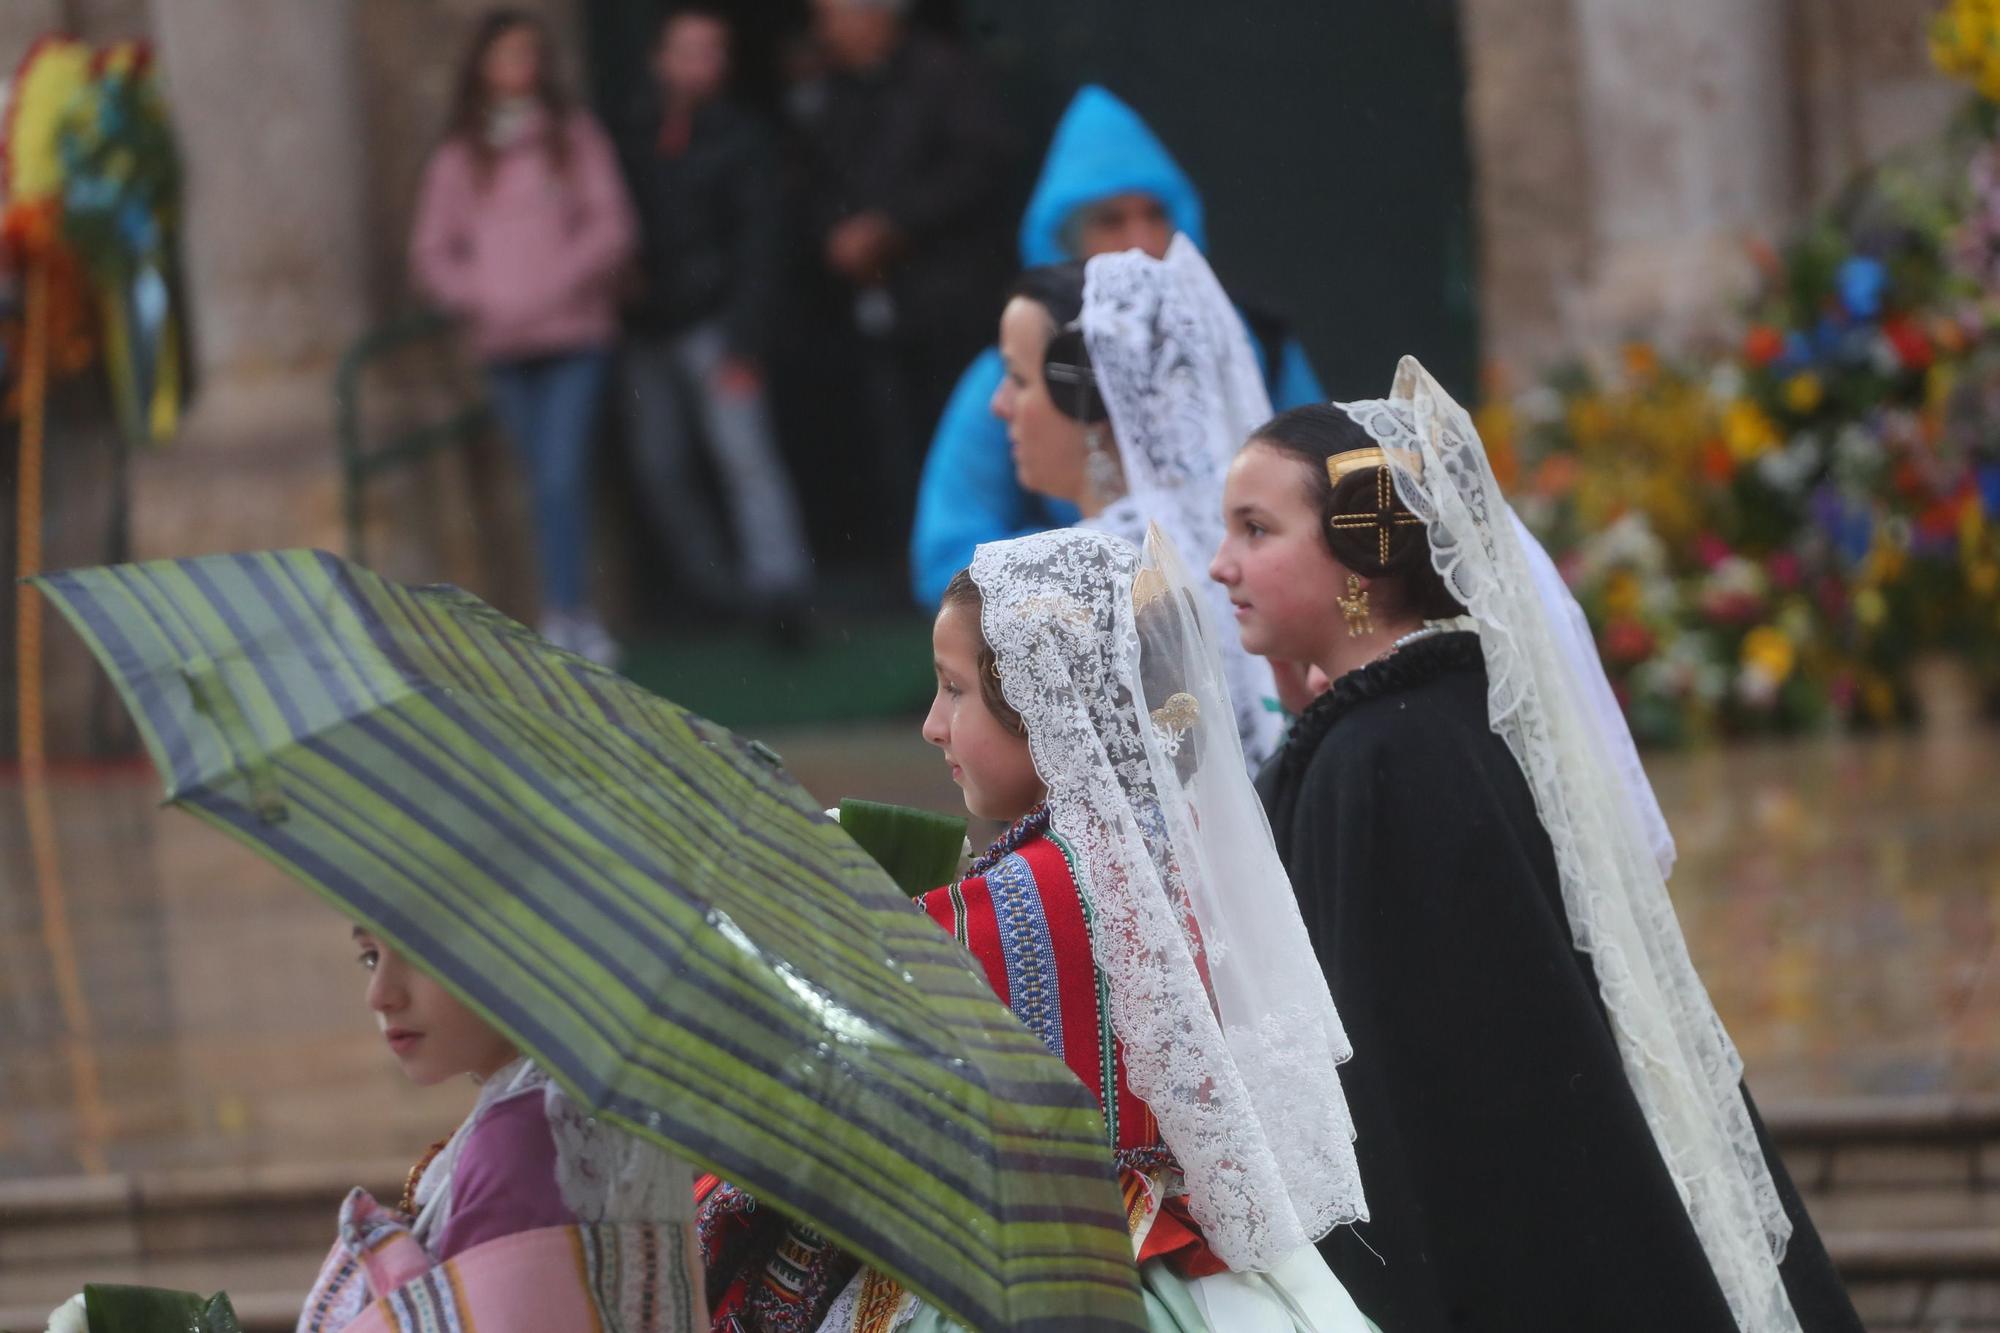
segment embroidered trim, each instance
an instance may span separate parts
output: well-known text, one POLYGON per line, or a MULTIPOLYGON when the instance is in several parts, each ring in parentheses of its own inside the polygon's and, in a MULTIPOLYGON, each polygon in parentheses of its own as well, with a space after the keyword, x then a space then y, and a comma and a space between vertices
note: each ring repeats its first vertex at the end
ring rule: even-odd
POLYGON ((895 1281, 877 1270, 871 1269, 865 1273, 854 1324, 854 1333, 886 1333, 894 1327, 893 1321, 904 1300, 904 1291, 895 1281))
POLYGON ((969 868, 965 878, 976 877, 985 873, 993 866, 1048 829, 1050 818, 1050 811, 1045 801, 1019 819, 996 839, 989 847, 969 868))
POLYGON ((1108 982, 1103 970, 1096 965, 1097 951, 1095 915, 1087 887, 1078 871, 1077 859, 1067 841, 1050 827, 1046 836, 1063 858, 1076 889, 1087 933, 1091 939, 1092 968, 1095 985, 1095 1024, 1099 1042, 1101 1105, 1109 1145, 1115 1149, 1119 1139, 1118 1078, 1116 1036, 1111 1024, 1108 982))
POLYGON ((1009 1009, 1058 1059, 1064 1056, 1063 1026, 1053 939, 1033 870, 1017 852, 1006 857, 986 872, 985 880, 994 909, 1002 957, 1008 983, 1009 1009))

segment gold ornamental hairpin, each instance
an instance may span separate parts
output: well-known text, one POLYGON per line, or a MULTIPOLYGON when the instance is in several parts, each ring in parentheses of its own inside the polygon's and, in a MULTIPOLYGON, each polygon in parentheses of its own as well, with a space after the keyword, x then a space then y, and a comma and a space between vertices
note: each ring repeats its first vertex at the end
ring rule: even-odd
POLYGON ((1329 526, 1338 531, 1375 528, 1378 540, 1378 560, 1386 565, 1390 558, 1390 546, 1394 528, 1402 526, 1421 526, 1421 520, 1407 510, 1398 506, 1386 458, 1379 446, 1345 452, 1328 457, 1326 465, 1330 483, 1336 487, 1347 476, 1370 467, 1376 468, 1376 503, 1373 512, 1341 514, 1329 520, 1329 526))
POLYGON ((1154 567, 1146 567, 1139 570, 1133 585, 1132 599, 1135 612, 1143 611, 1168 593, 1167 579, 1154 567))
POLYGON ((1151 710, 1150 719, 1168 755, 1177 755, 1187 733, 1199 719, 1199 702, 1193 695, 1184 691, 1171 694, 1161 707, 1151 710))

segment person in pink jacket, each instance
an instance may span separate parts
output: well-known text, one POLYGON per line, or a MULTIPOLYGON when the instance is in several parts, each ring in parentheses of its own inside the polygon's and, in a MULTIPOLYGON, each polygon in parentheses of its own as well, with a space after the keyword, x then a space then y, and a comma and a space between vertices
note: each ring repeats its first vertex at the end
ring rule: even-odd
POLYGON ((474 348, 486 368, 494 408, 529 467, 542 595, 542 633, 559 644, 608 664, 616 648, 590 604, 586 591, 590 457, 617 335, 617 285, 636 247, 636 226, 609 139, 588 112, 573 104, 558 78, 550 34, 542 19, 527 11, 502 8, 482 19, 464 62, 448 131, 425 171, 409 255, 416 284, 430 300, 465 322, 474 348))

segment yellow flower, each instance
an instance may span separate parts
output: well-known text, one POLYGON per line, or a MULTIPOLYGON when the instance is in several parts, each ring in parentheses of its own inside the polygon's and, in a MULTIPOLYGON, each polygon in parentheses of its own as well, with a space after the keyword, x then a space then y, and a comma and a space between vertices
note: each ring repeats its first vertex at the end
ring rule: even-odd
POLYGON ((52 39, 39 46, 17 78, 12 93, 12 117, 6 128, 11 204, 21 205, 55 197, 63 185, 64 170, 57 152, 57 128, 68 105, 90 81, 92 53, 87 45, 66 39, 52 39))
POLYGON ((1636 381, 1647 381, 1655 377, 1660 369, 1657 351, 1650 344, 1640 341, 1633 341, 1625 344, 1622 350, 1622 358, 1627 375, 1636 381))
POLYGON ((1907 561, 1907 555, 1903 548, 1889 540, 1878 540, 1871 548, 1860 572, 1863 582, 1872 586, 1881 586, 1895 582, 1904 571, 1907 561))
POLYGON ((1723 437, 1732 454, 1740 462, 1752 460, 1775 447, 1779 441, 1778 430, 1768 415, 1755 403, 1747 399, 1737 399, 1725 410, 1722 427, 1723 437))
POLYGON ((1801 372, 1786 379, 1782 391, 1785 405, 1793 414, 1806 415, 1817 409, 1824 397, 1824 387, 1819 377, 1813 372, 1801 372))
POLYGON ((1745 666, 1755 670, 1774 683, 1781 682, 1788 678, 1796 665, 1796 650, 1791 640, 1783 631, 1771 626, 1761 626, 1746 635, 1741 648, 1741 660, 1745 666))
POLYGON ((1970 589, 1975 595, 1982 597, 1992 596, 1996 590, 2000 590, 2000 565, 1989 559, 1982 559, 1973 563, 1967 572, 1967 582, 1970 589))
POLYGON ((1872 720, 1885 723, 1894 720, 1897 710, 1896 694, 1893 686, 1887 679, 1871 673, 1862 686, 1862 696, 1865 710, 1872 720))
POLYGON ((1864 587, 1855 594, 1853 606, 1857 620, 1866 628, 1872 629, 1880 625, 1887 616, 1888 607, 1886 599, 1880 591, 1873 587, 1864 587))
POLYGON ((1626 618, 1637 612, 1641 599, 1641 589, 1638 579, 1628 570, 1617 570, 1607 581, 1604 594, 1604 603, 1607 616, 1616 619, 1626 618))

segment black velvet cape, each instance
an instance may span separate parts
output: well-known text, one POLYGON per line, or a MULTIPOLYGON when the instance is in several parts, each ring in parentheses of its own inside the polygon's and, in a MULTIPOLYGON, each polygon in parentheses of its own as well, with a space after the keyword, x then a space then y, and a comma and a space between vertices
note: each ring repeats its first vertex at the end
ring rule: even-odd
MULTIPOLYGON (((1588 958, 1573 948, 1552 848, 1516 759, 1488 725, 1486 673, 1476 635, 1451 633, 1420 641, 1344 677, 1308 709, 1258 781, 1274 834, 1355 1052, 1342 1071, 1372 1220, 1329 1235, 1321 1251, 1360 1307, 1388 1333, 1464 1330, 1724 1332, 1736 1326, 1625 1077, 1588 958)), ((1783 1276, 1807 1333, 1859 1332, 1861 1325, 1786 1172, 1766 1139, 1765 1151, 1794 1225, 1783 1276)))

